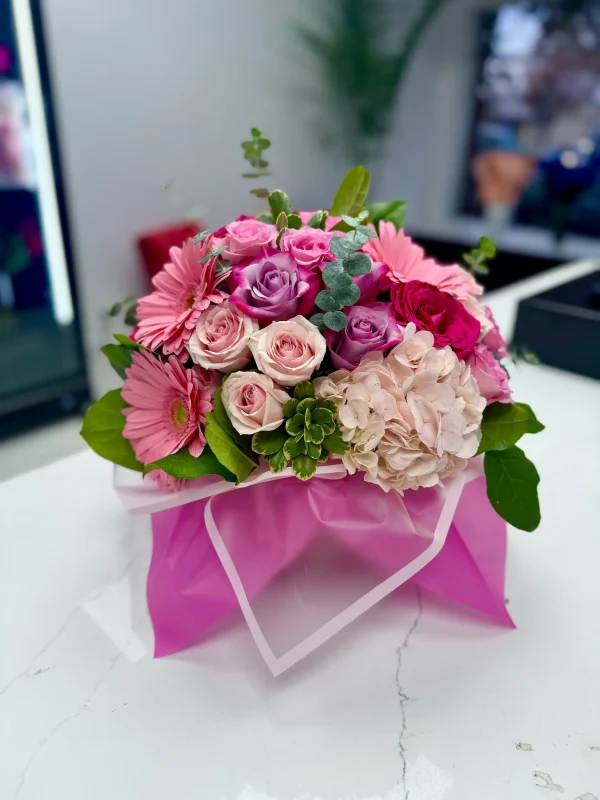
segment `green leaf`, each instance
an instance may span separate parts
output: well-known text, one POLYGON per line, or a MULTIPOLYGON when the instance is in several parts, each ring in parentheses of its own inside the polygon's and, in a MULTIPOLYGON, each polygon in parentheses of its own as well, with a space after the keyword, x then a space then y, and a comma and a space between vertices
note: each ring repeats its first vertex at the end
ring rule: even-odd
POLYGON ((307 444, 302 437, 301 439, 297 437, 288 439, 284 446, 283 451, 285 457, 290 460, 306 452, 307 448, 307 444))
POLYGON ((285 431, 291 436, 296 436, 304 430, 304 420, 301 422, 296 421, 295 417, 287 420, 285 426, 285 431))
POLYGON ((343 179, 335 196, 329 214, 336 215, 346 214, 350 216, 356 216, 364 207, 370 184, 370 178, 368 170, 363 166, 356 166, 349 171, 343 179))
POLYGON ((324 323, 326 327, 337 332, 343 330, 346 326, 348 321, 346 314, 340 311, 334 311, 332 312, 327 312, 324 316, 324 323))
POLYGON ((252 436, 252 450, 257 453, 264 456, 270 456, 282 449, 285 442, 288 438, 286 434, 284 424, 272 431, 259 431, 252 436))
POLYGON ((352 253, 344 258, 342 264, 345 271, 352 276, 359 276, 368 274, 371 271, 372 265, 371 259, 364 253, 352 253))
POLYGON ((354 251, 354 249, 346 237, 335 236, 330 239, 330 250, 336 258, 341 259, 345 258, 354 251))
POLYGON ((324 327, 324 314, 320 313, 316 313, 309 318, 309 321, 314 325, 323 333, 324 327))
POLYGON ((393 223, 397 231, 403 227, 406 210, 406 203, 402 201, 396 200, 395 201, 374 203, 368 203, 366 207, 369 213, 369 218, 377 230, 380 221, 387 221, 393 223))
POLYGON ((118 334, 113 334, 113 338, 122 345, 127 348, 133 350, 143 349, 147 349, 142 345, 124 334, 116 333, 118 334))
POLYGON ((286 418, 291 418, 295 415, 297 406, 299 401, 291 397, 283 406, 283 413, 286 418))
POLYGON ((85 415, 80 434, 89 446, 100 456, 118 465, 137 471, 143 471, 143 465, 137 461, 131 443, 122 435, 126 420, 122 412, 127 405, 122 399, 120 390, 112 390, 107 393, 91 406, 85 415))
POLYGON ((341 309, 344 304, 339 302, 331 291, 323 290, 318 293, 315 299, 315 305, 325 311, 336 311, 341 309))
POLYGON ((300 217, 296 214, 288 215, 288 228, 293 229, 300 229, 302 226, 302 221, 300 217))
POLYGON ((322 275, 325 285, 331 288, 339 276, 345 274, 344 268, 343 268, 341 263, 336 261, 328 264, 323 270, 322 275))
POLYGON ((354 285, 352 278, 349 274, 343 271, 339 274, 338 274, 332 282, 331 290, 335 292, 339 293, 350 288, 350 287, 354 285))
POLYGON ((492 506, 501 517, 510 524, 519 529, 529 531, 535 530, 539 524, 541 519, 537 488, 539 481, 539 475, 533 463, 527 459, 523 451, 515 445, 505 450, 486 452, 484 460, 484 468, 487 484, 487 493, 492 506))
POLYGON ((272 213, 274 219, 277 219, 282 212, 286 217, 292 214, 292 206, 289 197, 281 190, 278 189, 273 191, 269 195, 268 200, 272 213))
POLYGON ((300 416, 304 419, 305 411, 311 411, 316 408, 317 402, 314 397, 306 396, 299 403, 297 409, 297 413, 295 419, 300 416))
POLYGON ((283 471, 289 462, 289 458, 287 458, 285 454, 283 448, 281 450, 267 458, 270 468, 273 473, 278 473, 283 471))
POLYGON ((274 224, 274 219, 271 213, 264 212, 257 215, 256 215, 255 219, 258 221, 264 222, 270 224, 274 224))
POLYGON ((312 425, 309 431, 305 433, 306 440, 319 445, 324 441, 325 435, 323 428, 319 425, 312 425))
POLYGON ((355 218, 342 213, 341 218, 346 224, 350 228, 357 228, 359 224, 359 219, 355 218))
POLYGON ((363 225, 359 225, 357 231, 368 238, 377 238, 377 233, 371 228, 367 226, 363 225))
POLYGON ((250 193, 259 198, 263 199, 268 198, 270 193, 269 189, 265 188, 256 188, 250 190, 250 193))
POLYGON ((321 453, 319 457, 318 456, 318 461, 324 463, 328 461, 329 459, 329 454, 327 450, 322 447, 321 448, 321 453))
POLYGON ((234 427, 225 409, 222 399, 222 387, 219 387, 213 400, 213 411, 216 421, 220 426, 232 439, 241 444, 243 440, 242 435, 238 433, 234 427))
POLYGON ((257 128, 252 126, 251 131, 251 136, 254 138, 258 138, 262 137, 262 132, 257 128))
POLYGON ((353 250, 357 250, 358 249, 368 242, 370 236, 366 234, 359 230, 355 230, 357 231, 352 231, 347 234, 347 240, 350 244, 353 250))
POLYGON ((334 422, 334 413, 329 409, 321 406, 312 410, 312 419, 314 423, 321 425, 325 425, 330 424, 334 422))
POLYGON ((338 454, 344 454, 350 450, 350 445, 342 439, 341 431, 337 430, 332 434, 326 435, 322 443, 322 447, 326 449, 329 453, 338 454))
POLYGON ((320 210, 315 213, 308 222, 308 226, 312 228, 316 228, 325 229, 326 220, 329 215, 327 211, 320 210))
POLYGON ((319 403, 319 407, 321 408, 330 410, 335 418, 337 418, 338 411, 338 407, 336 403, 333 399, 329 398, 328 399, 320 400, 319 403))
POLYGON ((308 446, 308 451, 307 455, 311 458, 317 460, 320 458, 322 452, 322 448, 320 444, 310 443, 308 446))
POLYGON ((284 211, 281 211, 276 218, 276 226, 279 231, 283 231, 284 229, 288 227, 288 218, 284 211))
POLYGON ((353 229, 346 223, 341 219, 336 225, 331 228, 331 232, 336 232, 347 233, 353 229))
POLYGON ((303 400, 306 398, 315 398, 315 391, 313 386, 311 382, 306 380, 300 382, 295 386, 294 391, 294 397, 298 400, 303 400))
POLYGON ((145 476, 154 469, 159 469, 176 478, 185 479, 192 479, 209 475, 219 475, 228 481, 235 482, 235 476, 221 464, 207 444, 199 457, 192 456, 187 448, 143 467, 145 476))
POLYGON ((125 370, 132 365, 132 350, 122 345, 112 344, 107 344, 100 348, 102 353, 107 357, 111 365, 122 379, 126 378, 125 370))
POLYGON ((487 406, 483 414, 482 427, 482 437, 477 454, 489 451, 498 451, 510 448, 526 433, 534 434, 544 430, 544 425, 539 422, 529 405, 518 403, 511 404, 493 403, 487 406))
POLYGON ((299 455, 292 459, 292 465, 294 473, 300 480, 308 480, 314 475, 317 465, 317 461, 308 455, 299 455))
POLYGON ((496 246, 494 240, 490 238, 486 237, 481 237, 479 240, 479 248, 486 258, 494 258, 496 254, 496 246))
POLYGON ((256 466, 256 462, 251 459, 237 444, 231 436, 219 425, 214 412, 210 412, 206 414, 207 423, 205 433, 208 444, 221 464, 236 476, 238 482, 244 481, 256 466))
POLYGON ((356 284, 352 283, 351 284, 340 289, 336 288, 332 290, 333 296, 335 300, 339 304, 337 308, 326 309, 328 311, 336 311, 340 308, 354 305, 360 298, 361 293, 359 288, 356 284))

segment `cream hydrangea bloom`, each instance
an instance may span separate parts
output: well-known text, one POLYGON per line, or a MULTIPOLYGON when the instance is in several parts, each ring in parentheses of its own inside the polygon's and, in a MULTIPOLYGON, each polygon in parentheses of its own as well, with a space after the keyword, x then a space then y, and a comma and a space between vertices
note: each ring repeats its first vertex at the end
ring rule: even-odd
POLYGON ((386 491, 393 489, 401 493, 405 490, 437 485, 446 477, 464 468, 467 462, 477 451, 481 435, 481 419, 486 403, 467 365, 458 359, 450 348, 435 349, 433 335, 425 331, 418 332, 412 323, 405 328, 403 342, 395 347, 386 358, 379 352, 367 354, 352 373, 342 369, 314 382, 318 398, 332 398, 338 406, 338 419, 344 440, 350 443, 352 450, 342 458, 349 472, 365 471, 365 480, 379 484, 386 491))

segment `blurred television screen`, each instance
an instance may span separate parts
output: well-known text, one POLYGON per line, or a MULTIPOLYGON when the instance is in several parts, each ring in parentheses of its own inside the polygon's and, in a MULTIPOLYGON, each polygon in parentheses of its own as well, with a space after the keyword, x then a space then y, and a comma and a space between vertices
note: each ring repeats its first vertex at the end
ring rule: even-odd
POLYGON ((509 209, 514 224, 549 228, 559 241, 567 232, 600 238, 600 2, 587 0, 563 0, 559 2, 504 4, 492 13, 486 12, 480 19, 480 42, 473 126, 462 201, 462 211, 475 216, 496 208, 509 209))

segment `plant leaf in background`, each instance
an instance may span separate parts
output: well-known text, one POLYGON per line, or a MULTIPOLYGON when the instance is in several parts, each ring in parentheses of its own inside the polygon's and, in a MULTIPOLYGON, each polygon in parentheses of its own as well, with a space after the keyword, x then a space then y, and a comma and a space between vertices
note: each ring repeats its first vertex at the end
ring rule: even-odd
POLYGON ((100 456, 118 465, 137 471, 143 471, 143 465, 137 461, 131 443, 122 435, 126 420, 122 412, 127 405, 122 399, 120 390, 111 390, 90 407, 84 419, 80 434, 89 446, 100 456))
POLYGON ((187 448, 150 464, 146 465, 143 470, 144 476, 154 470, 161 470, 173 477, 181 479, 193 479, 210 475, 218 475, 231 482, 235 482, 236 476, 224 467, 216 457, 207 444, 199 457, 192 456, 187 448))
POLYGON ((100 348, 102 353, 107 357, 112 367, 123 380, 126 378, 125 370, 132 365, 132 349, 120 344, 107 344, 100 348))
POLYGON ((368 170, 363 166, 356 166, 349 171, 343 179, 336 193, 330 210, 330 214, 336 216, 344 215, 357 216, 363 209, 369 189, 370 183, 370 176, 368 170))
POLYGON ((539 475, 533 463, 527 459, 523 451, 515 445, 504 450, 490 451, 485 454, 484 463, 488 496, 495 511, 508 523, 521 530, 532 531, 538 527, 541 518, 537 488, 539 483, 539 475))
POLYGON ((235 475, 237 482, 241 482, 247 478, 257 465, 239 446, 236 442, 219 424, 214 412, 209 412, 206 416, 207 423, 205 433, 208 444, 220 463, 228 470, 235 475))
POLYGON ((369 203, 365 205, 369 213, 369 220, 377 230, 380 221, 388 221, 393 223, 397 231, 403 227, 406 210, 406 202, 397 200, 395 201, 387 202, 369 203))
POLYGON ((381 151, 382 140, 389 133, 393 110, 413 55, 430 25, 449 0, 417 0, 415 14, 407 14, 405 4, 390 0, 331 0, 314 6, 313 19, 318 20, 318 25, 298 27, 300 40, 318 62, 321 84, 326 88, 323 106, 326 111, 318 117, 333 120, 334 130, 323 131, 331 143, 344 147, 348 163, 367 163, 381 151), (397 41, 391 41, 390 31, 401 30, 397 41))
POLYGON ((509 404, 499 403, 492 403, 485 408, 482 423, 482 437, 478 451, 478 454, 493 450, 505 450, 513 446, 526 433, 536 434, 544 430, 544 425, 538 421, 529 405, 520 403, 509 404))

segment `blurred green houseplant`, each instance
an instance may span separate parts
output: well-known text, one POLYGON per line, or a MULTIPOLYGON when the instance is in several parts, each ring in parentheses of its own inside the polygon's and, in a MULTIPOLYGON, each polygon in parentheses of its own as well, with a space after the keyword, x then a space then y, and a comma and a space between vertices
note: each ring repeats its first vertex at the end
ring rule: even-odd
POLYGON ((367 163, 373 160, 380 150, 381 142, 389 131, 393 111, 410 63, 425 33, 437 15, 449 0, 416 0, 416 8, 407 25, 401 25, 400 36, 396 37, 394 28, 398 26, 398 10, 403 5, 395 0, 329 0, 328 4, 320 2, 314 18, 319 22, 311 26, 300 26, 298 32, 302 42, 309 48, 317 62, 327 98, 328 117, 335 121, 336 130, 327 132, 330 139, 342 144, 346 159, 352 163, 367 163))

